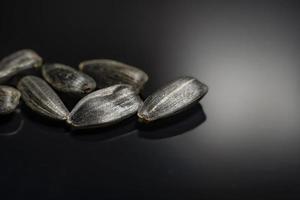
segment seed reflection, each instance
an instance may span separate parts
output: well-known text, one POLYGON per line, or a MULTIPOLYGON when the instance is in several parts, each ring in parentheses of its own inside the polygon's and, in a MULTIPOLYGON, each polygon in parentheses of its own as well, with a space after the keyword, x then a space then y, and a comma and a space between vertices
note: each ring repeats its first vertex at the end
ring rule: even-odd
POLYGON ((3 116, 0 117, 0 136, 11 136, 16 134, 22 130, 24 124, 24 120, 21 115, 20 110, 18 109, 13 113, 9 115, 3 116))

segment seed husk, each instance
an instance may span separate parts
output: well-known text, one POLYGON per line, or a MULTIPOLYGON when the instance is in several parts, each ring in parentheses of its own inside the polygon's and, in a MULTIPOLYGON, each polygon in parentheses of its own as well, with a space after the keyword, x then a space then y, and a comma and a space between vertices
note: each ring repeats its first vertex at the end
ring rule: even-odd
POLYGON ((140 120, 146 122, 150 122, 155 120, 173 115, 187 107, 199 101, 208 91, 208 87, 196 79, 192 77, 182 77, 171 82, 162 88, 158 90, 153 94, 146 98, 143 105, 138 112, 138 116, 140 120))
POLYGON ((15 110, 19 103, 19 101, 21 94, 18 90, 12 87, 8 86, 1 85, 0 88, 0 115, 12 113, 15 110))
POLYGON ((86 96, 78 102, 71 112, 68 118, 68 123, 75 128, 84 128, 101 127, 113 124, 118 122, 135 114, 142 103, 142 101, 130 85, 122 84, 112 86, 98 90, 91 93, 86 96))
POLYGON ((106 59, 98 59, 94 60, 90 60, 86 61, 80 63, 79 68, 80 70, 94 78, 97 84, 97 87, 100 88, 108 87, 117 84, 127 84, 132 85, 137 92, 138 92, 142 89, 144 85, 148 80, 148 75, 143 71, 135 67, 117 61, 106 59))
POLYGON ((52 87, 61 92, 67 93, 70 94, 81 95, 89 93, 93 91, 96 87, 96 83, 93 78, 69 66, 57 63, 53 63, 55 64, 46 64, 42 66, 42 74, 44 78, 52 87))
POLYGON ((13 76, 21 72, 31 68, 35 68, 41 66, 42 62, 42 58, 35 52, 33 50, 27 49, 23 49, 25 50, 20 50, 4 58, 0 61, 0 83, 3 83, 9 79, 13 76))
POLYGON ((34 76, 26 76, 20 80, 17 86, 20 91, 22 95, 22 98, 27 106, 31 108, 34 111, 44 116, 57 120, 66 120, 69 112, 61 100, 51 87, 43 80, 41 78, 34 76))

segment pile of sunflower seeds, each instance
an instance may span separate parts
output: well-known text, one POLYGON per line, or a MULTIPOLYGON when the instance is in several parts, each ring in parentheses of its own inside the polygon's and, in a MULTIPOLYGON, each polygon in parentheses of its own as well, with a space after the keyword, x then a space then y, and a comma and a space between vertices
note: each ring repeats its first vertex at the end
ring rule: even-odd
POLYGON ((92 60, 81 62, 78 70, 63 64, 56 63, 50 64, 43 64, 43 59, 33 50, 25 49, 16 52, 4 58, 0 62, 0 84, 4 84, 12 77, 28 69, 35 68, 41 69, 43 79, 37 76, 27 75, 20 80, 17 85, 17 89, 10 86, 0 85, 0 114, 2 115, 14 112, 19 103, 19 99, 22 98, 26 105, 35 112, 49 118, 63 121, 75 128, 82 128, 101 127, 117 123, 137 113, 141 122, 150 122, 176 114, 191 105, 198 102, 208 91, 208 87, 195 78, 186 76, 180 77, 159 89, 143 101, 140 97, 139 94, 144 85, 148 80, 148 75, 140 69, 117 61, 105 59, 92 60), (82 97, 70 112, 56 92, 65 93, 82 97))

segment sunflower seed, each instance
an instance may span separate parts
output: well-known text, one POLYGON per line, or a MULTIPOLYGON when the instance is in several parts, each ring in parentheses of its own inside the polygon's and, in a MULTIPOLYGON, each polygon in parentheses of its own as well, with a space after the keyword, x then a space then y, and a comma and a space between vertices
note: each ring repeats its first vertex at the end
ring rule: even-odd
POLYGON ((12 87, 8 86, 1 85, 0 88, 0 114, 8 114, 14 111, 18 105, 21 94, 18 90, 12 87))
POLYGON ((4 58, 0 61, 0 83, 3 83, 16 74, 22 71, 26 70, 30 68, 39 67, 42 63, 42 59, 37 53, 32 50, 28 49, 24 49, 16 52, 4 58))
POLYGON ((71 112, 68 119, 68 123, 76 128, 80 128, 99 127, 108 125, 113 124, 131 116, 135 114, 142 102, 139 96, 135 92, 132 87, 132 86, 124 84, 119 84, 98 90, 86 96, 78 102, 71 112))
POLYGON ((148 75, 141 70, 137 68, 117 61, 105 59, 99 59, 97 60, 91 60, 80 63, 79 68, 82 71, 93 77, 97 83, 97 87, 100 88, 107 87, 116 84, 126 84, 133 85, 134 89, 138 91, 143 88, 144 84, 148 81, 148 75))
POLYGON ((61 100, 51 87, 43 80, 41 78, 34 76, 26 76, 20 80, 18 84, 18 88, 22 94, 22 98, 26 104, 28 106, 34 111, 42 115, 58 120, 65 120, 69 112, 61 100))
POLYGON ((42 66, 42 74, 46 81, 56 89, 56 90, 67 93, 80 95, 89 93, 94 90, 96 86, 96 82, 89 76, 68 66, 61 64, 56 63, 54 64, 46 64, 42 66))
POLYGON ((155 93, 149 96, 144 102, 143 106, 139 109, 138 114, 140 119, 146 122, 157 120, 157 119, 167 117, 173 115, 183 109, 199 100, 206 94, 208 90, 207 86, 196 79, 191 77, 181 77, 155 92, 155 93))

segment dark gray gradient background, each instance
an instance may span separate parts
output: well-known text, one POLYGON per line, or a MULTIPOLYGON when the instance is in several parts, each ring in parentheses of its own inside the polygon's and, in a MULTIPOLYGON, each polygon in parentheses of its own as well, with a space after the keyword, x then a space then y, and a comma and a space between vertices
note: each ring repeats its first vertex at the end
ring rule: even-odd
POLYGON ((23 128, 14 135, 1 135, 0 140, 0 199, 97 199, 124 199, 128 198, 153 199, 224 199, 228 198, 283 199, 300 199, 300 90, 300 4, 296 1, 31 1, 1 0, 0 5, 0 57, 4 56, 20 48, 33 48, 41 54, 47 62, 61 62, 76 67, 81 60, 96 58, 113 58, 139 67, 149 73, 150 79, 142 95, 146 96, 169 81, 181 75, 191 75, 206 83, 211 90, 201 102, 203 111, 199 108, 162 128, 151 130, 138 128, 134 118, 116 127, 80 134, 73 134, 64 125, 48 122, 27 110, 21 105, 21 113, 2 119, 0 133, 15 129, 22 122, 23 128))

